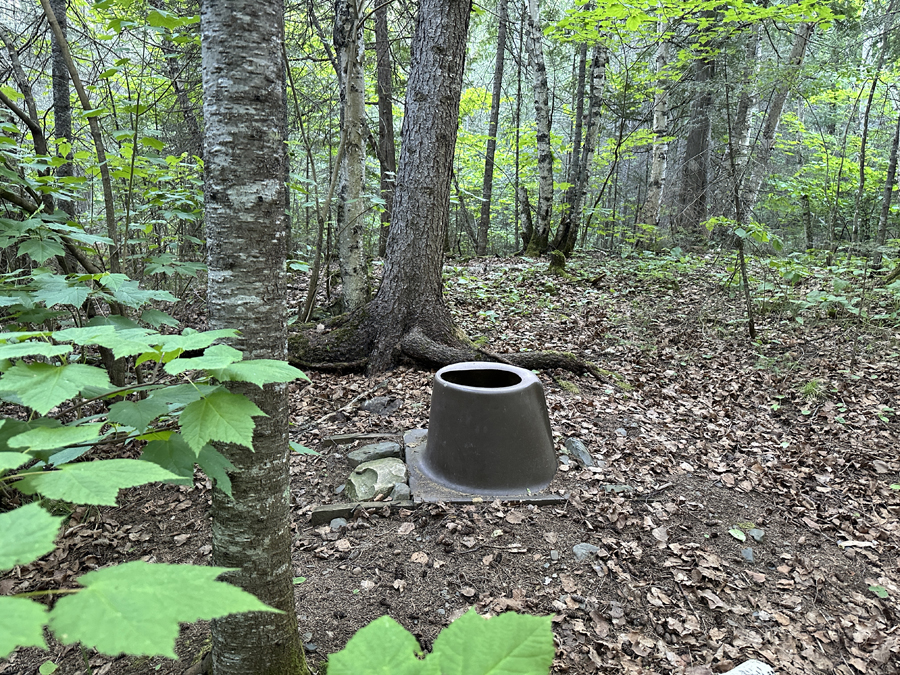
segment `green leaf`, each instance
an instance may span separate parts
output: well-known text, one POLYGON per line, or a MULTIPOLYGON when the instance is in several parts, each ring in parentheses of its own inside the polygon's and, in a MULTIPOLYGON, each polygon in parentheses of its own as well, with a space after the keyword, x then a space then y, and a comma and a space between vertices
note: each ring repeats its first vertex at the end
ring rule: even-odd
POLYGON ((435 640, 431 657, 438 659, 441 675, 547 675, 554 655, 554 648, 550 616, 542 617, 523 615, 508 612, 491 619, 485 619, 471 609, 441 632, 435 640))
POLYGON ((203 446, 211 441, 218 441, 237 444, 252 448, 252 438, 255 425, 252 416, 266 416, 259 408, 245 397, 223 390, 219 390, 187 406, 180 416, 180 423, 184 437, 190 447, 198 453, 203 446))
POLYGON ((360 675, 363 671, 367 675, 411 675, 423 673, 424 662, 416 658, 422 651, 415 637, 389 616, 382 616, 358 631, 348 642, 344 649, 328 657, 328 675, 360 675))
POLYGON ((43 631, 46 624, 48 611, 46 607, 39 603, 27 598, 20 598, 0 596, 0 659, 4 659, 17 647, 36 647, 47 648, 43 635, 43 631))
POLYGON ((26 364, 20 363, 4 373, 0 381, 0 392, 10 392, 17 395, 24 405, 31 407, 43 416, 50 410, 64 401, 73 397, 88 387, 108 388, 111 386, 106 373, 103 369, 81 364, 71 364, 59 367, 44 363, 36 363, 26 364))
POLYGON ((168 353, 176 350, 189 351, 204 349, 213 344, 216 340, 229 337, 234 337, 238 335, 238 331, 231 329, 224 329, 202 332, 191 331, 190 329, 186 329, 181 335, 164 336, 162 344, 163 351, 168 353))
POLYGON ((294 441, 290 441, 289 446, 292 451, 298 454, 316 455, 320 455, 320 453, 316 451, 302 445, 294 441))
POLYGON ((42 663, 38 670, 40 675, 51 675, 58 670, 58 666, 52 661, 47 661, 42 663))
POLYGON ((199 384, 185 384, 166 387, 153 391, 147 398, 152 399, 160 400, 177 407, 185 406, 198 400, 202 397, 211 395, 214 392, 222 388, 218 386, 199 384))
POLYGON ((169 374, 176 375, 188 370, 209 370, 226 368, 243 358, 242 352, 227 345, 213 345, 205 350, 203 356, 192 358, 179 358, 168 362, 164 368, 169 374))
POLYGON ((30 563, 53 550, 55 546, 54 541, 64 518, 51 516, 48 512, 35 502, 4 513, 0 514, 0 571, 8 570, 17 565, 30 563))
POLYGON ((297 379, 310 380, 304 372, 282 361, 266 359, 259 359, 250 361, 242 361, 217 370, 210 370, 210 374, 219 381, 244 381, 253 383, 260 387, 266 384, 278 382, 290 382, 297 379))
POLYGON ((306 577, 298 576, 300 577, 294 577, 292 580, 293 585, 299 585, 303 583, 307 580, 306 577))
POLYGON ((234 465, 223 455, 211 445, 205 445, 196 461, 205 474, 215 483, 216 487, 224 492, 227 496, 232 497, 231 482, 227 472, 235 470, 234 465))
POLYGON ((42 263, 47 259, 54 256, 60 256, 65 255, 65 249, 60 243, 51 239, 44 239, 36 237, 32 237, 22 242, 18 248, 18 256, 28 255, 37 262, 42 263))
POLYGON ((155 440, 148 443, 140 458, 143 461, 153 462, 181 478, 169 482, 177 484, 189 485, 193 484, 193 476, 194 466, 197 461, 197 454, 189 447, 180 434, 172 433, 167 440, 155 440))
POLYGON ((110 292, 114 299, 121 303, 133 308, 138 308, 142 305, 152 300, 156 300, 170 302, 176 302, 177 298, 167 291, 161 290, 156 290, 142 289, 137 281, 128 279, 110 292))
POLYGON ((737 528, 733 528, 728 531, 730 535, 742 542, 746 541, 746 535, 741 529, 737 528))
POLYGON ((32 456, 24 453, 12 452, 0 452, 0 474, 8 470, 18 468, 32 459, 32 456))
POLYGON ((69 595, 58 600, 50 615, 50 626, 58 638, 65 644, 80 642, 86 647, 92 647, 105 654, 116 655, 123 652, 136 655, 177 657, 173 649, 181 624, 203 619, 211 619, 238 612, 253 611, 277 611, 265 605, 252 595, 230 584, 214 580, 228 568, 184 565, 149 564, 139 560, 90 572, 78 579, 85 589, 74 595, 69 595))
POLYGON ((109 422, 132 427, 139 433, 143 433, 152 421, 169 411, 169 407, 165 401, 159 398, 147 398, 136 402, 121 401, 110 406, 109 413, 107 418, 109 422))
POLYGON ((115 505, 119 489, 141 485, 151 482, 171 480, 178 477, 174 474, 165 470, 154 463, 130 459, 112 459, 65 465, 54 471, 30 475, 12 485, 26 494, 39 493, 46 497, 82 504, 105 505, 115 505))
POLYGON ((72 351, 71 346, 65 345, 54 345, 47 342, 39 341, 24 341, 26 342, 0 344, 0 359, 8 359, 21 358, 27 356, 38 356, 51 357, 66 354, 72 351))
POLYGON ((70 282, 65 276, 52 274, 36 274, 32 286, 32 298, 37 302, 43 302, 48 308, 58 304, 80 307, 89 296, 89 289, 87 285, 79 281, 70 282))
POLYGON ((880 598, 884 599, 889 597, 889 593, 883 586, 879 585, 868 585, 868 590, 872 592, 880 598))
POLYGON ((141 314, 141 320, 149 324, 155 328, 158 328, 162 325, 166 325, 175 327, 179 325, 179 321, 175 319, 167 313, 154 309, 145 309, 141 314))
POLYGON ((11 438, 8 442, 9 446, 15 448, 25 448, 31 451, 54 450, 78 444, 87 443, 96 439, 105 423, 93 423, 76 426, 65 426, 53 428, 41 427, 30 430, 11 438))

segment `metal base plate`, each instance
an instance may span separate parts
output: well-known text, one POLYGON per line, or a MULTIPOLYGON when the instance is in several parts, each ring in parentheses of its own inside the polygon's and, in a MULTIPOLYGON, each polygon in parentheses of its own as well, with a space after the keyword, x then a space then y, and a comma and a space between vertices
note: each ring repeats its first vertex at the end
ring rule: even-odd
POLYGON ((478 503, 498 500, 540 505, 565 503, 568 499, 568 494, 560 495, 546 491, 505 494, 491 494, 471 492, 463 492, 438 482, 429 476, 422 468, 422 460, 427 444, 427 430, 415 429, 404 434, 406 461, 409 472, 409 484, 414 502, 439 503, 478 503))

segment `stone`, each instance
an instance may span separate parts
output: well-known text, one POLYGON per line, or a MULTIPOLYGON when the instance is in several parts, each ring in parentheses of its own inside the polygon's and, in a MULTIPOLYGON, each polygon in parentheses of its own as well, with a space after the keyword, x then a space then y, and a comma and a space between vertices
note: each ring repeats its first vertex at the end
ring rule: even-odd
POLYGON ((401 509, 412 510, 416 509, 419 505, 411 501, 373 502, 348 502, 322 505, 314 507, 310 515, 310 523, 314 528, 327 523, 337 517, 350 518, 357 509, 370 510, 389 508, 390 512, 395 512, 401 509))
POLYGON ((594 466, 594 461, 592 457, 581 440, 576 438, 570 438, 565 441, 565 447, 568 453, 576 462, 585 467, 590 467, 594 466))
POLYGON ((764 535, 764 530, 757 528, 752 528, 748 533, 757 543, 761 543, 763 539, 764 535))
POLYGON ((598 547, 588 543, 579 543, 572 548, 576 561, 580 562, 594 555, 599 549, 598 547))
POLYGON ((361 404, 359 409, 383 416, 389 416, 403 405, 401 400, 389 397, 375 397, 361 404))
POLYGON ((742 549, 741 553, 744 560, 750 563, 754 563, 754 554, 752 548, 749 547, 742 549))
POLYGON ((357 467, 363 463, 379 459, 392 457, 397 458, 401 458, 401 448, 399 444, 394 442, 381 442, 379 443, 369 444, 348 453, 347 459, 351 467, 357 467))
POLYGON ((400 460, 396 458, 384 458, 363 463, 357 466, 346 482, 346 494, 348 499, 352 501, 366 501, 371 500, 378 496, 386 496, 390 494, 397 482, 407 482, 408 476, 406 465, 400 460))
POLYGON ((346 527, 348 523, 344 518, 338 517, 330 520, 330 529, 333 531, 338 531, 342 527, 346 527))
POLYGON ((559 560, 559 552, 556 550, 551 550, 550 552, 550 556, 551 560, 555 562, 559 560))
POLYGON ((416 447, 426 442, 428 433, 426 429, 412 429, 404 433, 403 440, 404 448, 408 450, 408 449, 416 447))
POLYGON ((411 492, 409 486, 405 483, 397 482, 390 494, 391 501, 407 501, 411 499, 411 492))
POLYGON ((775 675, 776 671, 772 667, 765 663, 755 659, 751 659, 742 663, 737 667, 726 672, 724 675, 775 675))

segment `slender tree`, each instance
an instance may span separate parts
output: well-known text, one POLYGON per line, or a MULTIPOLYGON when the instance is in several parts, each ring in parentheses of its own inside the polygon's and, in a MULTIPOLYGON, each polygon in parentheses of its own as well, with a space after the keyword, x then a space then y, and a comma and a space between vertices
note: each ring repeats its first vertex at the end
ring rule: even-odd
MULTIPOLYGON (((281 0, 203 0, 201 17, 205 136, 205 192, 209 274, 208 311, 210 328, 238 328, 242 334, 232 343, 250 358, 284 359, 286 355, 285 299, 286 219, 284 95, 282 47, 284 6, 281 0)), ((234 569, 226 578, 282 612, 233 615, 212 622, 212 662, 214 675, 306 673, 297 626, 292 580, 288 456, 288 401, 286 384, 268 385, 263 389, 244 384, 236 387, 266 414, 256 419, 252 450, 232 444, 221 449, 236 468, 231 477, 233 498, 216 488, 213 493, 213 562, 234 569)))
POLYGON ((488 138, 486 147, 485 166, 482 190, 482 197, 480 215, 477 232, 476 254, 482 256, 486 254, 488 234, 490 227, 490 221, 494 168, 494 162, 496 151, 498 123, 504 66, 504 59, 506 43, 506 33, 508 17, 508 0, 498 0, 498 27, 497 48, 495 60, 488 138))
POLYGON ((385 2, 378 2, 374 10, 374 22, 377 84, 377 98, 379 117, 378 155, 380 167, 380 191, 384 205, 380 217, 379 242, 379 255, 383 257, 386 251, 386 242, 393 211, 394 189, 394 181, 396 173, 396 157, 393 110, 393 78, 388 27, 388 14, 389 4, 385 2))

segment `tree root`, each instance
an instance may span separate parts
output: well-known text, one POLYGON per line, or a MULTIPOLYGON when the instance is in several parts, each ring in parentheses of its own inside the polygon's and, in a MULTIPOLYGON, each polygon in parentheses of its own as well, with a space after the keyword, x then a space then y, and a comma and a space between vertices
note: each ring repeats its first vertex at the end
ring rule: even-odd
POLYGON ((568 352, 548 351, 526 352, 499 355, 482 349, 451 346, 436 341, 426 336, 418 329, 414 329, 403 338, 400 343, 401 352, 413 361, 438 367, 466 361, 494 361, 533 370, 560 369, 579 374, 588 372, 597 379, 604 379, 601 369, 591 363, 568 352))

